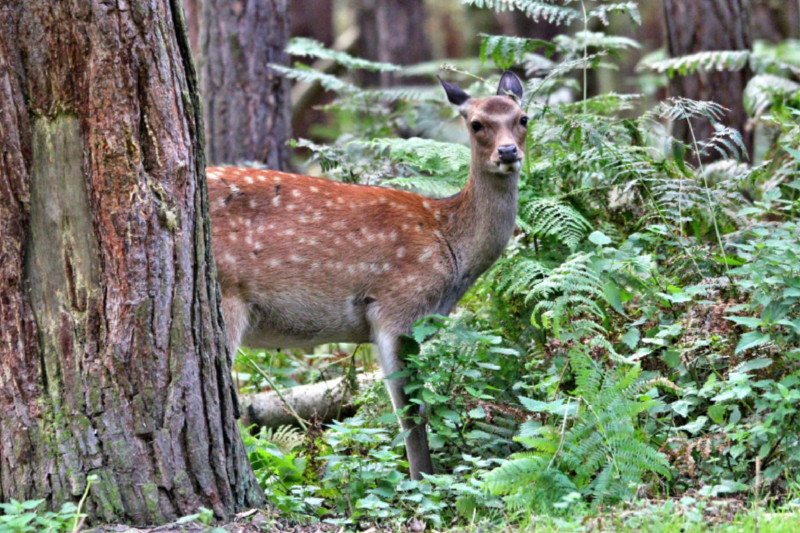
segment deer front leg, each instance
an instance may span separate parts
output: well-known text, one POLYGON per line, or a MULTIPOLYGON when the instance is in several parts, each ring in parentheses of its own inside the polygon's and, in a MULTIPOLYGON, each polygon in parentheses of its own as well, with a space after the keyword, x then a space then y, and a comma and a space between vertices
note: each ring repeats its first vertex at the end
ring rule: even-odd
MULTIPOLYGON (((420 418, 420 407, 410 402, 403 388, 410 382, 409 378, 384 380, 389 393, 394 409, 398 416, 402 430, 409 433, 405 438, 406 452, 410 469, 411 479, 416 480, 422 479, 421 473, 433 475, 433 467, 427 440, 427 435, 424 421, 415 422, 414 418, 420 418)), ((379 360, 384 378, 403 369, 403 363, 400 357, 399 348, 399 336, 383 331, 377 331, 373 337, 378 350, 379 360)))
POLYGON ((240 346, 249 321, 249 310, 247 304, 237 295, 227 295, 223 293, 222 302, 222 306, 223 318, 226 326, 228 343, 229 350, 232 358, 235 359, 237 350, 240 346))

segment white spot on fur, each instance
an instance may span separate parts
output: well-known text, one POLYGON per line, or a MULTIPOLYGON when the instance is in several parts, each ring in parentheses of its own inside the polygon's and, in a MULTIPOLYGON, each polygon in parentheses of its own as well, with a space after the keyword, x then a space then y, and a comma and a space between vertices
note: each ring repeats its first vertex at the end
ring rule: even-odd
POLYGON ((224 261, 225 261, 231 264, 235 264, 236 262, 235 258, 230 254, 229 253, 225 253, 223 257, 224 261))
POLYGON ((379 203, 382 204, 386 204, 388 203, 388 199, 385 197, 383 196, 379 198, 379 203))
POLYGON ((271 268, 278 268, 280 265, 281 264, 279 260, 277 259, 272 259, 269 264, 271 268))
POLYGON ((240 189, 236 185, 232 184, 228 186, 232 194, 238 194, 240 193, 240 189))
POLYGON ((289 211, 292 211, 296 209, 296 206, 293 204, 289 204, 286 209, 289 211))
POLYGON ((280 183, 281 181, 281 177, 279 176, 273 176, 273 181, 276 183, 280 183))
POLYGON ((430 202, 426 201, 423 201, 423 205, 425 209, 430 209, 431 207, 431 206, 430 202))
POLYGON ((263 225, 259 225, 257 229, 256 230, 259 234, 263 234, 265 231, 265 229, 263 225))
POLYGON ((262 182, 266 180, 265 176, 260 174, 259 176, 258 174, 258 180, 262 182))
POLYGON ((303 260, 303 258, 295 254, 292 254, 289 259, 294 262, 302 262, 303 260))
POLYGON ((257 207, 257 203, 255 199, 251 199, 249 202, 249 205, 251 209, 255 209, 257 207))
POLYGON ((419 256, 418 261, 418 262, 422 263, 426 261, 430 258, 433 253, 432 249, 428 248, 419 256))
POLYGON ((315 193, 319 192, 319 189, 317 187, 313 186, 312 186, 308 189, 312 192, 315 193))
POLYGON ((246 176, 245 179, 246 183, 251 184, 255 183, 251 176, 246 176))
POLYGON ((302 195, 298 189, 294 189, 291 194, 292 194, 293 197, 298 198, 302 195))
POLYGON ((271 202, 274 207, 278 207, 280 204, 280 197, 276 195, 272 200, 272 202, 271 202))
POLYGON ((333 206, 333 202, 331 200, 327 200, 325 205, 329 208, 333 206))
POLYGON ((389 238, 391 242, 396 242, 398 235, 397 231, 393 230, 389 235, 389 238))
POLYGON ((336 203, 343 204, 344 202, 344 198, 340 196, 341 197, 337 197, 336 201, 338 202, 336 203))
POLYGON ((284 230, 282 234, 285 236, 292 236, 295 234, 295 230, 291 229, 284 230))
POLYGON ((397 251, 397 257, 400 258, 404 257, 406 253, 406 251, 405 247, 399 247, 397 251))

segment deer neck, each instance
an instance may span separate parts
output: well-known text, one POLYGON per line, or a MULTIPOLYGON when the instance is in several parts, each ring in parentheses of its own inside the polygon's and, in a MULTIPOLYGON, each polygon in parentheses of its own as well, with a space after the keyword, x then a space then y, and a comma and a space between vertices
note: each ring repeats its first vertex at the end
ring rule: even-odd
POLYGON ((471 169, 470 176, 464 189, 456 195, 444 200, 445 221, 444 233, 452 249, 457 261, 457 276, 462 280, 471 284, 499 258, 513 234, 515 226, 518 202, 518 172, 508 175, 484 173, 471 169))

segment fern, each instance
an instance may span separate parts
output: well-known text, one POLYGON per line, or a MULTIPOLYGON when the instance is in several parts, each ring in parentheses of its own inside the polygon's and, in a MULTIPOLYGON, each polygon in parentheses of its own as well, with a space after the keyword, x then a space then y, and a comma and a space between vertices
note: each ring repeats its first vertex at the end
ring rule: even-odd
POLYGON ((599 6, 588 13, 588 18, 598 18, 607 27, 610 23, 608 17, 608 13, 625 13, 630 17, 631 21, 640 26, 642 23, 641 16, 638 9, 638 5, 634 2, 623 2, 616 4, 608 4, 599 6))
POLYGON ((531 233, 539 237, 554 237, 562 242, 572 250, 576 248, 585 235, 592 229, 591 224, 576 210, 570 205, 549 198, 547 199, 537 199, 524 205, 521 210, 521 216, 527 221, 531 233))
POLYGON ((778 76, 767 74, 763 74, 752 78, 746 87, 744 97, 746 109, 752 116, 759 116, 765 113, 772 105, 791 99, 796 101, 800 101, 800 83, 795 82, 778 76))
POLYGON ((671 78, 676 72, 682 76, 698 72, 717 71, 737 71, 749 65, 750 51, 705 51, 676 58, 671 58, 645 63, 640 63, 638 69, 648 69, 660 73, 667 72, 671 78))
POLYGON ((333 75, 317 71, 302 65, 292 68, 276 64, 270 64, 270 67, 286 76, 287 78, 307 83, 312 83, 319 82, 325 90, 343 93, 356 93, 360 90, 356 86, 346 82, 333 75))
POLYGON ((653 385, 642 377, 640 366, 605 371, 587 355, 585 347, 580 346, 570 352, 570 364, 576 385, 570 400, 573 409, 564 409, 563 399, 548 403, 519 398, 523 405, 534 407, 535 412, 550 412, 565 419, 541 427, 534 433, 515 438, 533 450, 512 455, 509 460, 486 476, 484 486, 493 493, 506 495, 509 503, 519 507, 530 506, 537 501, 555 503, 572 491, 578 491, 596 506, 632 498, 644 475, 651 472, 666 476, 670 473, 665 456, 649 445, 647 435, 637 430, 633 420, 660 403, 641 395, 653 385))
POLYGON ((364 59, 354 57, 344 52, 332 50, 326 47, 321 43, 313 39, 301 37, 294 37, 290 41, 286 49, 287 53, 294 56, 311 57, 331 60, 349 69, 364 69, 364 70, 385 72, 392 71, 399 71, 401 67, 390 63, 369 61, 364 59))
POLYGON ((543 1, 529 0, 463 0, 463 4, 473 5, 479 8, 485 8, 492 9, 498 12, 513 10, 517 10, 524 13, 528 17, 538 22, 540 19, 553 24, 568 24, 582 17, 578 10, 567 7, 554 5, 543 1))
POLYGON ((480 34, 481 39, 480 54, 481 63, 486 63, 487 58, 491 57, 496 66, 504 70, 509 68, 513 65, 521 62, 526 54, 531 53, 539 49, 544 48, 546 57, 550 57, 556 50, 556 46, 554 44, 544 40, 496 35, 480 34))
POLYGON ((641 45, 633 39, 625 37, 610 35, 600 32, 585 31, 575 32, 574 36, 564 35, 560 35, 554 38, 554 42, 560 49, 572 52, 573 54, 582 53, 585 47, 592 47, 600 49, 615 50, 641 49, 641 45))

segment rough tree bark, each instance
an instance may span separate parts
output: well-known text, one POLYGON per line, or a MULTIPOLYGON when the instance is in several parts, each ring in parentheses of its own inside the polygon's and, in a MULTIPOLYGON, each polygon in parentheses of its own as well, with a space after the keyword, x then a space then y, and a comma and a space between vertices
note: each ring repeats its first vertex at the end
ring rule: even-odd
POLYGON ((207 158, 210 164, 232 164, 248 161, 260 162, 272 169, 287 169, 291 150, 284 144, 290 135, 290 97, 288 80, 268 66, 272 63, 289 64, 285 51, 289 36, 287 0, 201 0, 199 20, 199 54, 198 61, 205 122, 207 158))
MULTIPOLYGON (((401 65, 409 65, 422 62, 430 59, 430 50, 424 32, 424 2, 420 0, 359 0, 358 23, 361 32, 359 50, 360 57, 371 60, 394 63, 401 65)), ((390 72, 382 73, 365 73, 365 82, 386 87, 398 83, 403 79, 390 72)))
MULTIPOLYGON (((750 19, 747 0, 665 0, 665 18, 669 57, 677 57, 703 51, 722 50, 749 50, 751 46, 750 19)), ((680 96, 696 100, 713 100, 730 110, 721 122, 732 127, 742 133, 748 152, 752 153, 753 133, 746 130, 747 114, 744 107, 743 98, 744 89, 752 74, 749 67, 736 72, 709 72, 686 76, 675 75, 669 82, 669 96, 680 96)), ((709 119, 692 119, 692 127, 698 141, 710 138, 714 133, 709 119)), ((683 119, 673 124, 673 135, 678 139, 691 144, 692 138, 687 122, 683 119)), ((703 161, 709 162, 721 158, 715 149, 703 157, 703 161)))
POLYGON ((130 0, 126 3, 1 0, 0 5, 0 465, 0 500, 46 498, 50 508, 80 498, 92 473, 101 480, 91 488, 86 508, 96 520, 149 524, 171 520, 206 506, 224 520, 241 508, 264 503, 238 434, 236 393, 232 382, 211 245, 197 84, 178 0, 130 0))

